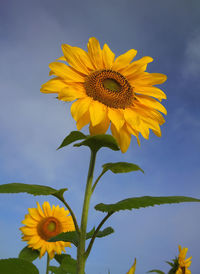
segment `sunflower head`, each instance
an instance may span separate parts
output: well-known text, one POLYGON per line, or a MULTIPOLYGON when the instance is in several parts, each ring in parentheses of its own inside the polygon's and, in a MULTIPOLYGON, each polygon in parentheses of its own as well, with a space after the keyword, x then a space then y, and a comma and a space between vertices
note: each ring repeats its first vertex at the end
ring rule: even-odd
POLYGON ((54 62, 50 64, 50 75, 56 76, 41 86, 41 92, 48 93, 57 93, 60 100, 65 101, 72 101, 76 100, 71 107, 71 113, 76 122, 78 131, 87 124, 89 124, 90 135, 105 134, 110 127, 112 134, 117 141, 122 152, 126 152, 130 144, 132 134, 136 137, 139 145, 139 133, 147 140, 149 137, 150 128, 157 136, 161 136, 160 127, 165 121, 160 112, 167 114, 166 110, 159 101, 166 98, 165 93, 154 85, 160 84, 166 81, 166 75, 158 73, 150 73, 146 72, 147 64, 153 61, 152 57, 146 56, 138 60, 133 60, 137 53, 137 50, 132 49, 116 58, 114 54, 106 43, 101 50, 99 42, 95 37, 89 39, 87 52, 79 48, 64 44, 62 48, 64 55, 59 60, 67 62, 67 64, 60 62, 54 62))
POLYGON ((190 267, 191 263, 191 258, 193 257, 188 257, 190 258, 186 259, 186 255, 188 250, 188 248, 183 247, 182 249, 180 245, 179 244, 179 249, 178 264, 178 268, 176 272, 176 274, 191 274, 191 272, 188 268, 190 267))
POLYGON ((69 216, 69 211, 54 205, 51 208, 48 202, 44 202, 41 208, 38 202, 37 204, 37 208, 28 208, 29 214, 25 214, 25 218, 22 222, 25 226, 21 227, 20 229, 23 235, 22 240, 28 242, 28 247, 35 249, 40 250, 40 259, 47 251, 51 259, 53 258, 55 253, 61 254, 63 250, 65 253, 65 247, 70 247, 70 243, 62 242, 64 241, 52 242, 48 242, 49 239, 61 233, 61 232, 74 231, 75 229, 73 221, 71 216, 69 216))

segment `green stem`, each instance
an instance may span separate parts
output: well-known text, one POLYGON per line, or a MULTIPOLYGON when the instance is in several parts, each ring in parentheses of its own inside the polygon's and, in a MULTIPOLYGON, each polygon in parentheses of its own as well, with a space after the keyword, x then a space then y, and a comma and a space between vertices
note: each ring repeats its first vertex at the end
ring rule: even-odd
POLYGON ((47 263, 46 270, 46 274, 49 274, 49 268, 50 258, 48 254, 48 251, 47 254, 47 263))
POLYGON ((79 233, 80 233, 80 230, 76 219, 75 215, 72 210, 71 208, 65 200, 64 197, 59 195, 60 196, 55 196, 66 206, 70 213, 74 223, 76 231, 79 233))
POLYGON ((102 226, 106 221, 114 212, 111 212, 107 214, 102 220, 95 231, 89 244, 87 249, 85 253, 86 259, 89 255, 91 250, 95 239, 97 234, 98 234, 99 231, 102 226))
POLYGON ((80 233, 79 243, 77 253, 77 274, 84 274, 85 272, 85 264, 87 257, 86 259, 85 253, 85 249, 86 235, 87 225, 88 215, 90 200, 92 193, 92 184, 94 168, 95 164, 96 156, 97 151, 91 150, 91 155, 89 168, 88 173, 87 182, 85 192, 84 201, 83 205, 81 222, 80 233))
POLYGON ((107 170, 103 169, 103 170, 99 176, 96 180, 92 188, 92 193, 93 193, 96 186, 98 182, 103 175, 107 170))

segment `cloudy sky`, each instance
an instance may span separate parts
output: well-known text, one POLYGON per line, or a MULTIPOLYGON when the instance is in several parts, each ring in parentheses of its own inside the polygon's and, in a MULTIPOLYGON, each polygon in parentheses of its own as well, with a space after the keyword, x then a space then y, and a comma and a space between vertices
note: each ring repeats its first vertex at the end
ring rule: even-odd
MULTIPOLYGON (((1 91, 0 110, 0 178, 2 184, 16 182, 48 185, 56 188, 69 187, 65 196, 80 221, 81 208, 90 152, 85 148, 77 149, 72 146, 56 151, 64 137, 77 128, 70 114, 70 104, 57 101, 54 95, 47 95, 40 93, 40 86, 50 78, 48 64, 61 56, 61 43, 85 48, 89 37, 97 37, 102 45, 106 42, 118 56, 131 48, 138 50, 138 57, 151 56, 155 61, 148 66, 148 72, 157 72, 166 74, 169 80, 161 86, 168 96, 164 104, 168 111, 166 122, 162 127, 162 138, 151 135, 149 140, 142 140, 140 148, 134 139, 127 153, 115 152, 104 149, 98 153, 95 176, 99 174, 101 165, 107 162, 126 161, 138 164, 146 173, 135 173, 116 175, 108 172, 97 187, 91 203, 88 230, 98 224, 104 214, 94 211, 94 206, 98 203, 113 203, 128 197, 149 195, 156 196, 178 195, 196 197, 200 198, 200 171, 199 166, 200 144, 200 95, 199 91, 200 81, 200 4, 199 0, 103 0, 99 1, 91 0, 56 1, 0 0, 0 19, 0 87, 1 91)), ((97 239, 87 263, 86 274, 105 274, 110 269, 111 274, 124 274, 137 257, 137 274, 142 274, 153 268, 157 268, 167 272, 169 266, 164 262, 178 255, 178 244, 189 248, 188 255, 193 257, 191 268, 192 274, 198 274, 200 265, 199 251, 200 239, 199 235, 200 227, 200 204, 196 203, 175 205, 167 205, 117 213, 110 218, 107 224, 115 229, 115 233, 101 240, 97 239)), ((0 219, 1 235, 0 258, 16 257, 25 244, 21 239, 19 228, 28 208, 35 207, 37 201, 43 202, 47 200, 52 204, 60 204, 56 199, 44 196, 38 197, 22 194, 5 194, 0 196, 0 219)), ((45 265, 46 259, 36 262, 41 274, 45 273, 45 265)), ((75 258, 75 248, 66 250, 75 258)), ((83 132, 89 132, 86 126, 83 132)))

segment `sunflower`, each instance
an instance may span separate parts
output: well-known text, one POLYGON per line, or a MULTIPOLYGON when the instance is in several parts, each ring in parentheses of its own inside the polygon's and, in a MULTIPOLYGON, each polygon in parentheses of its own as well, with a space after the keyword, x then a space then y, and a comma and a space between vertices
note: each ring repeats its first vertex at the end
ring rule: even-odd
POLYGON ((41 208, 38 202, 37 204, 37 208, 28 208, 29 214, 25 215, 25 219, 21 222, 26 226, 20 228, 23 234, 22 240, 28 242, 28 247, 35 249, 40 250, 40 259, 43 255, 47 251, 51 260, 54 256, 55 252, 59 254, 63 251, 65 252, 65 247, 70 247, 70 243, 61 241, 53 242, 48 242, 48 239, 61 233, 62 232, 72 231, 75 230, 73 221, 71 216, 68 217, 69 211, 64 209, 64 207, 60 208, 58 205, 56 206, 53 205, 51 210, 50 204, 48 202, 44 202, 41 208))
POLYGON ((191 263, 191 259, 192 257, 187 258, 189 259, 184 259, 186 258, 186 254, 188 250, 188 248, 183 248, 182 250, 180 245, 179 244, 179 249, 178 264, 178 268, 176 272, 176 274, 191 274, 191 271, 187 268, 190 267, 191 263))
POLYGON ((99 41, 93 37, 89 39, 87 52, 80 48, 64 44, 62 46, 64 56, 49 65, 50 69, 50 75, 56 76, 41 86, 41 92, 46 93, 58 93, 58 99, 64 101, 72 101, 76 100, 71 107, 71 113, 76 122, 77 128, 80 131, 85 125, 89 124, 90 135, 102 134, 106 133, 110 125, 111 131, 118 143, 122 152, 126 152, 130 144, 132 134, 136 137, 139 145, 139 132, 145 139, 149 139, 149 128, 158 136, 161 137, 161 132, 160 127, 165 121, 160 112, 167 114, 167 111, 159 101, 166 98, 165 93, 155 85, 165 82, 167 78, 164 74, 146 72, 147 64, 153 61, 152 57, 145 56, 138 60, 131 62, 138 52, 132 48, 117 58, 106 43, 101 50, 99 41), (59 62, 60 60, 68 63, 59 62))

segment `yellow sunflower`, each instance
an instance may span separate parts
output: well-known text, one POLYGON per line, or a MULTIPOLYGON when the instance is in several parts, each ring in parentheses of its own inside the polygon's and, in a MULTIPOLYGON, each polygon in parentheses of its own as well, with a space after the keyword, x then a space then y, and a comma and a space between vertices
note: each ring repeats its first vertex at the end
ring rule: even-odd
POLYGON ((178 266, 178 270, 177 268, 176 274, 191 274, 191 271, 187 268, 190 267, 191 263, 191 258, 193 257, 188 257, 190 258, 186 259, 186 254, 188 250, 188 248, 183 248, 182 250, 180 245, 179 246, 178 266))
POLYGON ((138 60, 132 62, 138 51, 131 49, 117 58, 106 43, 102 50, 97 38, 91 37, 88 43, 88 53, 82 49, 65 44, 62 45, 64 56, 58 59, 66 62, 70 65, 60 62, 54 62, 49 65, 50 69, 50 75, 57 76, 41 86, 41 92, 46 93, 58 93, 58 99, 65 101, 72 101, 76 100, 71 107, 71 113, 76 122, 78 130, 90 123, 89 129, 91 135, 102 134, 106 133, 110 125, 112 134, 116 139, 120 147, 122 152, 126 152, 130 144, 131 139, 131 135, 136 136, 139 145, 139 132, 145 139, 149 139, 149 128, 158 136, 161 137, 161 132, 160 127, 165 121, 160 112, 167 114, 167 112, 163 105, 158 102, 166 98, 165 93, 154 85, 160 84, 166 81, 167 77, 163 74, 146 72, 147 64, 153 61, 152 57, 145 56, 138 60))
POLYGON ((63 250, 65 253, 65 247, 70 247, 70 243, 65 242, 61 241, 53 242, 48 242, 47 240, 54 236, 58 235, 62 232, 73 231, 75 230, 73 221, 71 216, 68 216, 70 212, 63 207, 61 208, 58 206, 52 206, 52 210, 49 202, 44 202, 41 208, 38 202, 37 204, 37 208, 28 208, 29 214, 25 215, 25 219, 21 222, 26 226, 20 228, 23 234, 22 240, 27 241, 29 247, 35 249, 40 250, 40 259, 47 250, 48 253, 51 260, 55 253, 61 254, 63 250))

